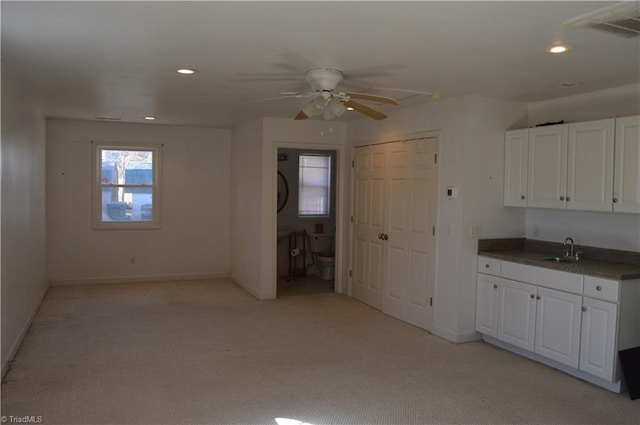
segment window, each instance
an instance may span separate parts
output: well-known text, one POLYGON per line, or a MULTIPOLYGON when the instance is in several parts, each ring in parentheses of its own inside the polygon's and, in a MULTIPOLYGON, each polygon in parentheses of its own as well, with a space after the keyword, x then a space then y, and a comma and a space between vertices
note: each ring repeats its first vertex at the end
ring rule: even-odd
POLYGON ((299 217, 329 217, 330 213, 330 197, 331 155, 299 155, 299 184, 298 213, 299 217))
POLYGON ((94 193, 93 200, 94 228, 107 229, 148 228, 160 228, 159 180, 160 148, 156 146, 130 146, 96 145, 94 150, 95 156, 94 169, 94 193))

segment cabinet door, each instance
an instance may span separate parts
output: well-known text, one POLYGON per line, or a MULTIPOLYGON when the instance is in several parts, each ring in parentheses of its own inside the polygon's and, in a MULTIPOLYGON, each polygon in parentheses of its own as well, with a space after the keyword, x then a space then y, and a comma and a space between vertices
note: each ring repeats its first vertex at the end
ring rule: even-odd
POLYGON ((536 323, 535 352, 541 355, 577 369, 579 357, 582 296, 544 288, 538 288, 536 308, 536 323))
POLYGON ((568 150, 568 165, 566 203, 566 209, 600 211, 612 211, 614 148, 614 119, 601 120, 579 123, 569 125, 568 150))
POLYGON ((568 124, 551 126, 529 129, 528 174, 527 206, 531 207, 552 208, 566 208, 567 161, 568 124))
POLYGON ((504 187, 504 206, 526 207, 526 203, 527 185, 528 129, 516 130, 506 132, 505 141, 505 164, 504 187))
POLYGON ((584 297, 583 302, 583 311, 579 369, 609 381, 613 381, 613 377, 615 360, 615 343, 617 308, 617 304, 602 301, 584 297))
POLYGON ((614 179, 613 202, 613 211, 627 213, 640 213, 640 116, 616 118, 614 179))
POLYGON ((498 295, 499 277, 479 273, 477 277, 476 320, 476 331, 493 337, 497 337, 498 313, 498 295))
POLYGON ((536 287, 531 285, 506 279, 500 279, 499 288, 499 296, 498 333, 497 338, 513 345, 530 351, 534 351, 534 338, 536 307, 536 287))

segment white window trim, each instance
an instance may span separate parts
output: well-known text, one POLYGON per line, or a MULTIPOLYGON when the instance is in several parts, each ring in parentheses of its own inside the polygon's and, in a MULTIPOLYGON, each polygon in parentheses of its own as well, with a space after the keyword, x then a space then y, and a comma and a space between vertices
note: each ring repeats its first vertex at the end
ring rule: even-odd
POLYGON ((162 145, 158 144, 139 144, 131 145, 112 143, 104 143, 92 142, 93 146, 92 159, 92 217, 93 229, 99 230, 148 229, 160 229, 162 220, 161 179, 162 149, 162 145), (152 187, 153 217, 152 221, 118 221, 106 222, 102 220, 102 201, 101 166, 101 150, 128 150, 153 151, 153 179, 154 183, 152 187))

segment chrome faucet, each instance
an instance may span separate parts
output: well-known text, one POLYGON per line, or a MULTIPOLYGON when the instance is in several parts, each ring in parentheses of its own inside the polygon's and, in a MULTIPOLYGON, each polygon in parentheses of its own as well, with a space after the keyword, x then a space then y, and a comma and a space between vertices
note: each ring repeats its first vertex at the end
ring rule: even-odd
POLYGON ((574 240, 570 237, 566 237, 563 243, 565 247, 569 244, 569 249, 565 249, 565 257, 574 257, 574 240))

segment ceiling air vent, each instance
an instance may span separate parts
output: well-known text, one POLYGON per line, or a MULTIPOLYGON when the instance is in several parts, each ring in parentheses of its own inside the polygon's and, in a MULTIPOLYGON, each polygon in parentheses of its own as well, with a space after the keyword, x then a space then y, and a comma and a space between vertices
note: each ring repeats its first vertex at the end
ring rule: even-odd
POLYGON ((572 28, 589 28, 618 36, 624 38, 640 37, 640 2, 630 1, 615 4, 575 18, 564 22, 561 24, 572 28))

